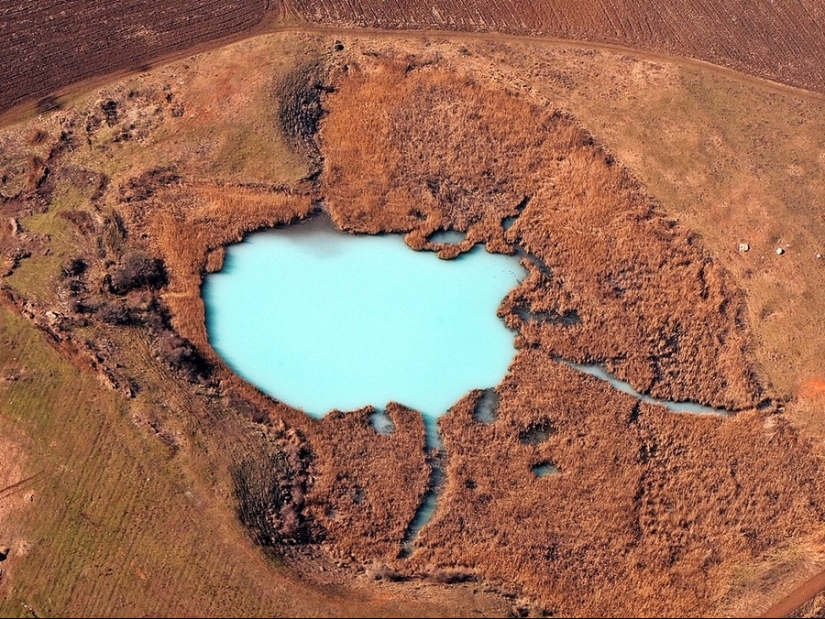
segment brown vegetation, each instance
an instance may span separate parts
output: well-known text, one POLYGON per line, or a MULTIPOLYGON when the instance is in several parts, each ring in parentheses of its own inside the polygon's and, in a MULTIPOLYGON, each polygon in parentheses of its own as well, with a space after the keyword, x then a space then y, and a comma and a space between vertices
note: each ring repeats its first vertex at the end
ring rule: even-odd
POLYGON ((387 410, 396 429, 391 435, 380 435, 371 426, 368 419, 370 409, 347 413, 329 413, 312 432, 311 437, 317 459, 315 469, 318 481, 310 496, 316 521, 324 523, 328 547, 333 555, 365 562, 369 559, 392 560, 399 555, 405 532, 423 497, 429 476, 424 446, 424 424, 420 413, 392 403, 387 410))
POLYGON ((565 614, 674 616, 682 614, 703 615, 713 611, 732 567, 759 556, 768 549, 819 527, 823 516, 823 494, 816 482, 822 465, 786 420, 757 412, 740 413, 735 420, 679 415, 637 401, 560 365, 549 365, 541 351, 522 351, 505 382, 497 388, 502 397, 497 421, 490 426, 472 422, 472 406, 456 407, 441 425, 449 461, 446 488, 436 520, 423 532, 415 565, 465 566, 498 583, 518 581, 542 611, 565 614), (546 440, 532 446, 517 439, 537 418, 552 421, 553 431, 546 440), (552 462, 560 474, 537 478, 529 471, 539 462, 552 462))
POLYGON ((663 216, 656 204, 592 137, 567 116, 482 87, 470 79, 436 68, 380 64, 364 69, 351 65, 335 94, 329 97, 329 115, 320 132, 326 167, 323 190, 331 213, 339 227, 360 232, 407 231, 410 244, 419 246, 435 230, 452 229, 466 232, 469 241, 485 243, 489 251, 513 252, 520 248, 549 270, 549 278, 529 260, 530 276, 510 294, 503 307, 509 325, 519 331, 518 347, 541 347, 547 356, 603 364, 643 392, 674 400, 693 400, 733 410, 755 406, 760 395, 745 362, 747 339, 741 315, 744 304, 726 281, 726 275, 691 234, 663 216), (524 321, 515 316, 517 307, 533 312, 578 315, 575 324, 524 321), (501 221, 518 214, 516 224, 505 234, 501 221))
POLYGON ((330 213, 340 226, 360 232, 403 231, 414 247, 436 229, 458 229, 495 251, 525 251, 530 275, 507 297, 500 311, 518 333, 518 355, 499 391, 499 418, 489 427, 474 421, 472 401, 459 405, 440 423, 448 456, 447 485, 436 520, 425 529, 413 563, 418 570, 461 566, 502 585, 516 582, 542 612, 601 614, 708 613, 721 595, 715 584, 735 566, 794 536, 817 530, 823 516, 818 460, 790 424, 768 412, 749 412, 732 421, 675 414, 637 402, 556 363, 555 357, 605 364, 640 390, 668 399, 699 401, 735 410, 755 407, 761 393, 749 368, 743 298, 731 288, 730 278, 701 246, 698 238, 666 218, 619 164, 568 116, 486 88, 469 78, 410 60, 402 66, 389 62, 350 63, 328 104, 330 112, 320 131, 325 158, 324 191, 330 213), (534 313, 577 316, 575 321, 530 321, 518 316, 520 307, 534 313), (538 423, 554 430, 545 443, 518 440, 538 423), (530 468, 546 461, 560 468, 560 475, 535 479, 530 468), (517 221, 505 234, 500 222, 515 215, 517 221))
POLYGON ((788 616, 802 618, 818 618, 825 617, 825 593, 821 593, 788 616))

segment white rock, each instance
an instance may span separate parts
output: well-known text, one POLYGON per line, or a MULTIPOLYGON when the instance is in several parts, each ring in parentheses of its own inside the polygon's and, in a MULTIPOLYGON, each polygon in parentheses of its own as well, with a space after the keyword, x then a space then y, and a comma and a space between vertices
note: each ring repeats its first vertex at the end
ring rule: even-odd
POLYGON ((817 259, 822 259, 822 255, 821 253, 817 253, 816 256, 817 259))
POLYGON ((784 254, 785 250, 781 247, 776 249, 776 254, 778 255, 780 255, 784 254))
POLYGON ((749 251, 750 247, 749 244, 745 243, 739 243, 739 244, 738 248, 740 252, 745 252, 749 251))

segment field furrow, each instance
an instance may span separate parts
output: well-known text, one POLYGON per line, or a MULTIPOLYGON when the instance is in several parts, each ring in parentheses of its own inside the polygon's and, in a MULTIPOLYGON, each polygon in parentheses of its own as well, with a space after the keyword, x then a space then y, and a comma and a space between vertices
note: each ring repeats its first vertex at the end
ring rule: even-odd
POLYGON ((346 2, 315 0, 293 0, 296 11, 312 22, 328 25, 380 26, 390 28, 421 28, 495 31, 514 34, 542 33, 554 37, 610 43, 704 60, 758 76, 814 90, 825 91, 825 76, 821 64, 825 41, 821 4, 807 0, 792 0, 782 3, 760 0, 755 2, 694 0, 683 2, 668 0, 656 3, 612 2, 597 0, 534 3, 523 0, 412 0, 408 2, 346 2))
POLYGON ((5 44, 0 49, 0 64, 3 68, 0 83, 0 113, 24 100, 41 97, 67 84, 95 75, 137 65, 166 52, 183 49, 196 43, 249 29, 263 17, 265 0, 247 0, 168 3, 160 4, 143 0, 127 0, 107 4, 104 8, 75 0, 63 2, 17 3, 6 0, 0 4, 0 30, 5 44))

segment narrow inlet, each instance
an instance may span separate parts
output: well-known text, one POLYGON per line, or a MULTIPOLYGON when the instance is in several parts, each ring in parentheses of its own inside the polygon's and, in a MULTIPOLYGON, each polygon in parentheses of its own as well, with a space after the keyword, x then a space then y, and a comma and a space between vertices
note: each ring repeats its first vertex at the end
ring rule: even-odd
POLYGON ((446 459, 446 455, 435 420, 429 420, 425 416, 426 438, 425 445, 431 467, 429 485, 415 514, 409 525, 405 534, 399 558, 404 559, 412 555, 415 549, 415 543, 421 531, 436 513, 438 500, 443 491, 445 478, 444 468, 446 459))
POLYGON ((629 383, 620 380, 611 374, 604 368, 598 365, 580 364, 556 357, 555 360, 573 369, 606 381, 617 390, 630 395, 645 403, 662 406, 674 412, 704 415, 713 415, 725 417, 731 416, 732 412, 723 409, 719 409, 691 402, 678 402, 654 398, 636 391, 629 383))

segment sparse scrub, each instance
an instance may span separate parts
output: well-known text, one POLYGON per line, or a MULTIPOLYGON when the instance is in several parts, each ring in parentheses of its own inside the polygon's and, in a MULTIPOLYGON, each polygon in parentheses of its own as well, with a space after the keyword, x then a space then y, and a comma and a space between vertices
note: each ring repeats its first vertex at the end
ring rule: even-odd
POLYGON ((274 437, 269 434, 261 435, 264 444, 257 446, 261 453, 251 453, 233 466, 231 472, 241 521, 247 526, 257 543, 270 549, 283 544, 299 544, 316 543, 322 539, 323 533, 305 514, 305 497, 308 489, 310 456, 306 442, 294 431, 284 436, 274 437))
MULTIPOLYGON (((136 318, 134 312, 126 304, 121 301, 114 300, 101 304, 96 310, 96 314, 104 323, 122 326, 136 324, 136 318)), ((73 309, 78 313, 83 313, 83 306, 77 306, 73 309)))
POLYGON ((282 82, 277 89, 280 105, 278 118, 283 131, 293 149, 314 161, 317 167, 321 157, 315 140, 319 123, 323 115, 322 94, 330 88, 324 84, 326 69, 319 63, 313 63, 294 70, 282 82))
POLYGON ((137 177, 131 179, 124 184, 120 189, 120 200, 123 202, 138 202, 146 200, 153 196, 160 188, 166 187, 180 182, 180 177, 174 167, 168 167, 166 168, 154 168, 137 177))

